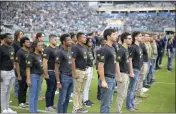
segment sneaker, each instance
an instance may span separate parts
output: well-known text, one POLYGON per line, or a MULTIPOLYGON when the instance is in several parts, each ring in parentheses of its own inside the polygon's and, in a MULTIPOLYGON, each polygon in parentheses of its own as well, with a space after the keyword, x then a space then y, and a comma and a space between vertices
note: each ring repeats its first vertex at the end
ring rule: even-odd
POLYGON ((95 104, 91 101, 89 100, 87 101, 91 103, 89 104, 93 104, 91 105, 95 104))
POLYGON ((52 108, 56 110, 57 109, 56 105, 53 105, 52 108))
POLYGON ((21 108, 25 108, 25 104, 24 103, 20 103, 19 106, 21 108))
POLYGON ((7 111, 6 109, 1 112, 3 113, 9 113, 8 110, 7 111))
POLYGON ((55 91, 55 95, 59 94, 59 91, 55 91))
POLYGON ((150 89, 144 88, 142 88, 143 93, 144 92, 146 92, 150 89))
POLYGON ((11 99, 9 102, 10 103, 12 103, 11 99))
POLYGON ((143 98, 147 98, 149 96, 145 94, 141 94, 143 95, 139 95, 138 97, 143 98))
POLYGON ((152 86, 148 85, 143 86, 146 88, 150 88, 152 86))
POLYGON ((8 108, 7 112, 8 110, 8 113, 16 113, 18 112, 11 110, 13 109, 8 108))
POLYGON ((128 109, 130 112, 138 112, 136 109, 132 108, 128 109))
POLYGON ((47 111, 56 112, 56 111, 53 107, 49 106, 51 107, 46 107, 46 109, 47 111))
POLYGON ((91 107, 92 105, 88 100, 83 103, 86 107, 91 107))
POLYGON ((71 98, 69 101, 69 102, 73 102, 71 98))
POLYGON ((96 97, 98 98, 96 99, 101 100, 101 97, 99 96, 96 97))
POLYGON ((29 103, 28 102, 25 104, 28 108, 29 107, 29 103))
POLYGON ((84 108, 83 108, 78 109, 82 111, 82 113, 88 113, 88 110, 84 108))
POLYGON ((76 109, 78 110, 73 110, 72 113, 83 113, 81 109, 76 109))
POLYGON ((142 100, 136 99, 135 99, 133 103, 136 105, 142 102, 142 100))

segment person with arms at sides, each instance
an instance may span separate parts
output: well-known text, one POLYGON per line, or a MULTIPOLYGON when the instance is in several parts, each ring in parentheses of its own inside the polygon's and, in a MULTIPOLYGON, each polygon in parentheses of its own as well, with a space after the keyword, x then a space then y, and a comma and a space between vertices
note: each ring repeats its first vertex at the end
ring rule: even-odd
POLYGON ((72 57, 71 49, 72 41, 69 34, 63 34, 62 36, 61 34, 60 40, 62 44, 62 47, 57 51, 55 63, 55 70, 57 83, 57 87, 60 89, 59 92, 58 104, 57 109, 57 113, 67 113, 69 102, 71 94, 73 91, 73 85, 72 68, 72 60, 71 55, 72 57))
POLYGON ((116 65, 117 69, 117 97, 118 95, 116 102, 117 103, 116 106, 116 112, 118 113, 122 113, 122 111, 121 111, 124 100, 126 98, 127 94, 128 87, 129 83, 129 58, 128 47, 131 45, 132 41, 131 34, 126 32, 125 32, 121 34, 121 38, 122 46, 117 53, 117 61, 116 65))
POLYGON ((160 37, 157 35, 155 35, 156 39, 155 41, 157 45, 157 53, 158 51, 157 56, 156 63, 155 70, 161 69, 159 63, 162 57, 162 55, 164 51, 164 50, 160 37))
POLYGON ((104 38, 107 42, 105 46, 102 49, 100 55, 100 60, 98 66, 98 72, 100 76, 99 83, 99 84, 101 87, 101 100, 100 113, 110 113, 110 110, 114 91, 116 83, 115 79, 116 73, 116 61, 117 61, 116 57, 116 53, 114 47, 111 45, 116 42, 117 34, 115 30, 113 29, 106 29, 103 34, 104 38))
POLYGON ((2 112, 0 113, 16 113, 16 111, 14 111, 11 109, 9 107, 10 93, 12 88, 12 84, 13 84, 15 79, 14 66, 14 50, 12 46, 11 45, 13 41, 12 37, 10 33, 5 33, 4 36, 4 42, 2 46, 0 46, 0 68, 1 74, 0 74, 2 79, 1 86, 1 110, 2 112))
POLYGON ((168 39, 167 46, 167 54, 168 58, 167 69, 168 71, 172 71, 172 63, 174 56, 174 44, 173 43, 174 39, 173 41, 174 37, 174 32, 171 32, 170 34, 170 38, 168 39))
MULTIPOLYGON (((48 46, 44 44, 44 42, 45 34, 41 32, 38 32, 36 35, 36 40, 37 40, 42 43, 42 53, 41 53, 43 56, 43 53, 44 49, 48 46)), ((38 100, 44 100, 46 98, 41 95, 42 94, 40 91, 40 95, 38 100)), ((43 81, 43 77, 41 83, 42 86, 43 81)), ((42 88, 41 87, 41 89, 42 89, 42 88)))
POLYGON ((142 40, 140 46, 142 50, 143 56, 142 55, 143 61, 143 65, 141 69, 138 83, 138 87, 136 92, 136 96, 142 98, 146 98, 149 97, 145 94, 144 94, 142 89, 143 87, 143 82, 146 76, 148 69, 148 55, 147 48, 145 44, 147 42, 147 38, 145 37, 145 33, 143 33, 142 38, 142 40))
POLYGON ((88 112, 88 110, 83 108, 82 105, 83 97, 83 93, 84 89, 87 79, 88 75, 87 66, 87 57, 88 59, 87 49, 85 45, 84 45, 86 42, 86 37, 84 33, 80 32, 79 33, 78 31, 77 36, 78 43, 71 48, 72 50, 72 73, 74 80, 73 78, 74 82, 73 97, 73 111, 71 112, 76 113, 84 113, 88 112))
POLYGON ((49 111, 55 112, 56 111, 56 107, 54 105, 54 100, 55 92, 57 88, 55 72, 54 69, 55 71, 55 58, 56 52, 57 48, 56 50, 57 40, 57 36, 53 34, 50 34, 49 37, 49 44, 50 42, 49 46, 44 49, 43 56, 43 62, 44 78, 45 78, 47 87, 45 95, 46 106, 46 110, 49 111))
POLYGON ((148 88, 150 88, 150 86, 151 85, 147 84, 148 73, 149 75, 150 69, 151 59, 152 53, 152 49, 150 41, 151 40, 150 36, 151 38, 151 34, 146 32, 145 35, 145 41, 146 39, 145 45, 147 50, 148 56, 148 68, 145 78, 143 82, 143 87, 148 88))
POLYGON ((43 73, 42 54, 41 56, 42 50, 42 43, 37 40, 35 40, 32 44, 32 53, 30 53, 27 59, 26 70, 27 80, 27 84, 29 88, 29 109, 30 113, 37 113, 38 111, 37 112, 38 99, 40 94, 41 84, 43 73))
MULTIPOLYGON (((96 68, 98 76, 98 80, 100 77, 100 76, 98 72, 98 66, 100 59, 100 54, 102 49, 106 43, 106 40, 104 38, 100 38, 100 49, 97 50, 96 55, 96 68)), ((97 99, 100 100, 101 100, 101 85, 100 87, 98 83, 97 90, 97 99)))
POLYGON ((132 40, 133 38, 132 44, 129 49, 129 60, 130 72, 129 77, 130 75, 130 81, 127 95, 126 104, 126 108, 131 112, 137 112, 138 109, 134 106, 134 102, 135 92, 137 88, 138 79, 139 79, 140 72, 142 65, 142 49, 140 48, 140 44, 142 35, 141 32, 136 31, 132 33, 132 40))
MULTIPOLYGON (((16 32, 15 30, 14 36, 14 40, 12 45, 14 49, 15 53, 15 57, 16 56, 16 52, 21 48, 20 43, 20 42, 21 39, 24 35, 23 31, 19 30, 17 30, 16 32)), ((16 74, 14 86, 14 91, 15 97, 18 97, 18 93, 19 87, 17 75, 16 70, 15 71, 15 76, 16 74)))
POLYGON ((88 54, 87 67, 88 65, 88 75, 87 79, 83 93, 83 102, 86 107, 91 107, 94 103, 93 102, 89 100, 89 90, 91 83, 93 75, 93 59, 94 61, 93 53, 92 44, 92 40, 89 38, 87 38, 85 46, 86 45, 87 46, 88 54))
POLYGON ((26 73, 26 60, 30 52, 29 51, 30 46, 30 42, 29 38, 25 37, 23 37, 20 41, 21 48, 17 51, 15 61, 16 66, 16 70, 17 74, 19 87, 18 96, 18 103, 20 108, 25 108, 26 103, 26 99, 27 87, 28 87, 26 81, 27 78, 26 73))
POLYGON ((154 72, 156 64, 157 54, 158 53, 157 50, 157 45, 155 39, 155 35, 151 35, 150 39, 151 49, 151 56, 150 61, 151 63, 150 64, 149 71, 147 75, 147 84, 151 85, 154 81, 154 72))

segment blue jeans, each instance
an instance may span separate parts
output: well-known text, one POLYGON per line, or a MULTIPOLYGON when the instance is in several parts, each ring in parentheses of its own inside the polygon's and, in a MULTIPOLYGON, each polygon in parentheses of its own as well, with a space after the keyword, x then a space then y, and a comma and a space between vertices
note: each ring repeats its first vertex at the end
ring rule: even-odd
POLYGON ((59 96, 57 110, 58 108, 57 112, 60 113, 67 113, 68 105, 69 105, 69 101, 71 94, 73 91, 73 78, 71 74, 69 75, 61 73, 61 83, 62 87, 59 91, 59 96))
POLYGON ((128 89, 127 97, 126 102, 126 108, 129 109, 134 108, 134 103, 133 105, 135 91, 137 86, 138 78, 139 80, 140 70, 136 69, 133 69, 134 75, 134 77, 130 77, 130 83, 128 89))
POLYGON ((40 94, 41 82, 42 78, 41 75, 35 74, 31 74, 31 84, 32 84, 29 88, 29 105, 30 113, 37 113, 38 98, 40 94))
POLYGON ((105 80, 108 85, 108 88, 102 88, 101 83, 101 79, 99 79, 99 85, 101 88, 101 100, 100 113, 110 113, 110 106, 112 102, 113 96, 114 91, 116 83, 115 78, 113 78, 105 77, 105 80))
POLYGON ((56 81, 55 72, 53 71, 48 71, 49 79, 46 79, 47 90, 46 91, 45 96, 46 100, 45 98, 46 103, 46 107, 49 107, 54 105, 54 100, 55 92, 57 88, 56 85, 57 87, 56 81))
POLYGON ((14 93, 15 97, 18 97, 19 86, 18 81, 16 70, 17 69, 14 70, 16 77, 15 76, 14 89, 14 93))
POLYGON ((168 57, 167 69, 170 70, 172 70, 172 62, 174 57, 174 53, 170 53, 170 57, 168 57))

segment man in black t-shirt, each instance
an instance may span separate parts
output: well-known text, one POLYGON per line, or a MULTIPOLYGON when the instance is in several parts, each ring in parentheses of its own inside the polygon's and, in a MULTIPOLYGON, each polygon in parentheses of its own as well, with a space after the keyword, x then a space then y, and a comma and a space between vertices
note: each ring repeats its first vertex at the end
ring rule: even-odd
POLYGON ((117 51, 117 61, 116 65, 117 69, 117 93, 118 95, 116 103, 117 103, 116 106, 116 111, 117 113, 121 113, 121 109, 123 104, 123 102, 127 95, 127 93, 129 82, 129 72, 130 74, 129 67, 129 56, 128 47, 131 45, 132 41, 131 34, 126 32, 125 32, 121 34, 121 38, 122 44, 121 48, 117 51))
POLYGON ((72 60, 71 55, 72 57, 71 49, 72 41, 69 34, 63 34, 62 36, 61 34, 60 40, 62 44, 62 47, 57 51, 55 63, 55 69, 57 84, 58 88, 60 89, 58 103, 57 109, 57 113, 67 113, 69 102, 70 97, 72 92, 73 92, 73 85, 72 68, 72 60))
POLYGON ((86 43, 86 37, 84 33, 81 32, 77 33, 77 35, 78 43, 72 47, 72 74, 74 79, 74 83, 73 98, 73 113, 83 113, 88 112, 88 110, 83 108, 82 105, 82 101, 84 88, 86 83, 88 74, 87 67, 87 57, 88 59, 87 49, 84 44, 86 43))
MULTIPOLYGON (((24 34, 23 31, 19 30, 17 30, 16 32, 15 30, 14 36, 14 40, 12 45, 14 49, 15 53, 15 58, 16 56, 17 51, 21 48, 20 43, 21 38, 25 35, 24 34)), ((15 72, 15 76, 16 74, 14 86, 14 91, 15 97, 18 97, 19 86, 17 76, 16 69, 15 72)))
POLYGON ((111 100, 112 100, 113 95, 115 87, 116 82, 115 84, 116 65, 116 60, 117 62, 115 50, 113 46, 112 45, 115 41, 116 43, 117 34, 115 30, 113 29, 106 29, 103 34, 104 37, 107 41, 106 45, 102 48, 100 55, 100 60, 98 66, 98 71, 100 76, 99 83, 100 87, 101 85, 101 100, 100 113, 110 113, 110 106, 112 102, 111 100))
POLYGON ((56 81, 54 69, 55 69, 55 58, 56 50, 57 40, 57 36, 53 34, 51 34, 50 33, 49 38, 50 45, 44 49, 43 56, 43 61, 44 75, 46 82, 47 87, 45 96, 46 100, 45 98, 46 104, 46 110, 49 111, 55 111, 56 107, 54 107, 54 99, 56 88, 56 81))
POLYGON ((1 113, 16 113, 16 112, 9 108, 10 92, 11 94, 12 84, 13 84, 15 79, 14 68, 14 50, 12 46, 11 46, 13 39, 12 41, 12 37, 10 33, 5 33, 4 36, 4 42, 2 46, 0 46, 0 68, 1 74, 0 74, 2 79, 1 86, 1 113))
POLYGON ((137 108, 135 107, 133 103, 134 99, 135 91, 136 90, 139 77, 141 68, 142 66, 142 50, 140 46, 141 39, 142 35, 140 32, 136 31, 132 33, 132 36, 133 42, 130 48, 129 49, 129 57, 130 73, 130 82, 127 95, 126 104, 128 110, 132 112, 136 112, 137 110, 137 108))
POLYGON ((26 60, 29 54, 30 42, 29 38, 25 37, 24 37, 20 40, 20 44, 22 48, 21 48, 17 51, 15 60, 16 64, 16 69, 18 80, 19 87, 18 94, 18 101, 19 107, 24 108, 25 108, 26 98, 27 87, 26 78, 27 80, 26 71, 26 60))
POLYGON ((148 66, 148 56, 147 47, 146 47, 145 43, 147 40, 148 35, 146 38, 143 33, 142 37, 142 41, 140 45, 140 46, 142 50, 142 55, 143 53, 142 60, 143 60, 142 63, 143 63, 140 73, 138 84, 137 93, 136 91, 136 96, 143 98, 147 98, 147 95, 143 93, 142 89, 143 87, 143 81, 144 81, 146 74, 147 76, 148 66))

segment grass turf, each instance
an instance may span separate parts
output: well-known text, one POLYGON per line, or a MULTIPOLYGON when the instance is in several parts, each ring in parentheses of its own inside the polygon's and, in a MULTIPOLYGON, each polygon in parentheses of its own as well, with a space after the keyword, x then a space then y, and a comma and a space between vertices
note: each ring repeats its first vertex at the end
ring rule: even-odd
MULTIPOLYGON (((175 106, 176 102, 175 104, 175 59, 173 62, 173 70, 172 72, 168 72, 166 68, 167 64, 167 58, 166 55, 163 59, 163 65, 162 69, 155 71, 156 83, 154 83, 147 93, 150 96, 146 99, 142 99, 142 103, 136 106, 141 110, 138 111, 143 112, 168 112, 173 113, 176 111, 175 106)), ((97 74, 95 68, 94 69, 94 73, 93 78, 90 89, 91 89, 89 95, 89 99, 95 103, 92 107, 88 108, 86 108, 90 111, 88 112, 95 113, 100 111, 100 100, 99 102, 96 98, 97 94, 97 74)), ((11 102, 10 105, 12 106, 18 106, 18 102, 17 98, 14 97, 14 90, 12 90, 11 95, 12 104, 11 102)), ((43 110, 45 110, 45 100, 43 100, 38 102, 38 109, 43 110)), ((44 79, 43 81, 41 93, 43 97, 45 95, 46 87, 46 83, 44 79)), ((117 95, 118 94, 114 93, 114 97, 112 106, 111 107, 111 112, 115 112, 115 103, 117 95)), ((18 109, 13 109, 15 110, 19 113, 28 113, 29 111, 30 110, 18 109)), ((72 103, 69 104, 68 113, 71 113, 72 109, 72 103)), ((55 98, 55 104, 57 104, 58 100, 58 95, 56 95, 55 98)), ((128 112, 125 108, 125 101, 123 107, 123 112, 128 112)))

